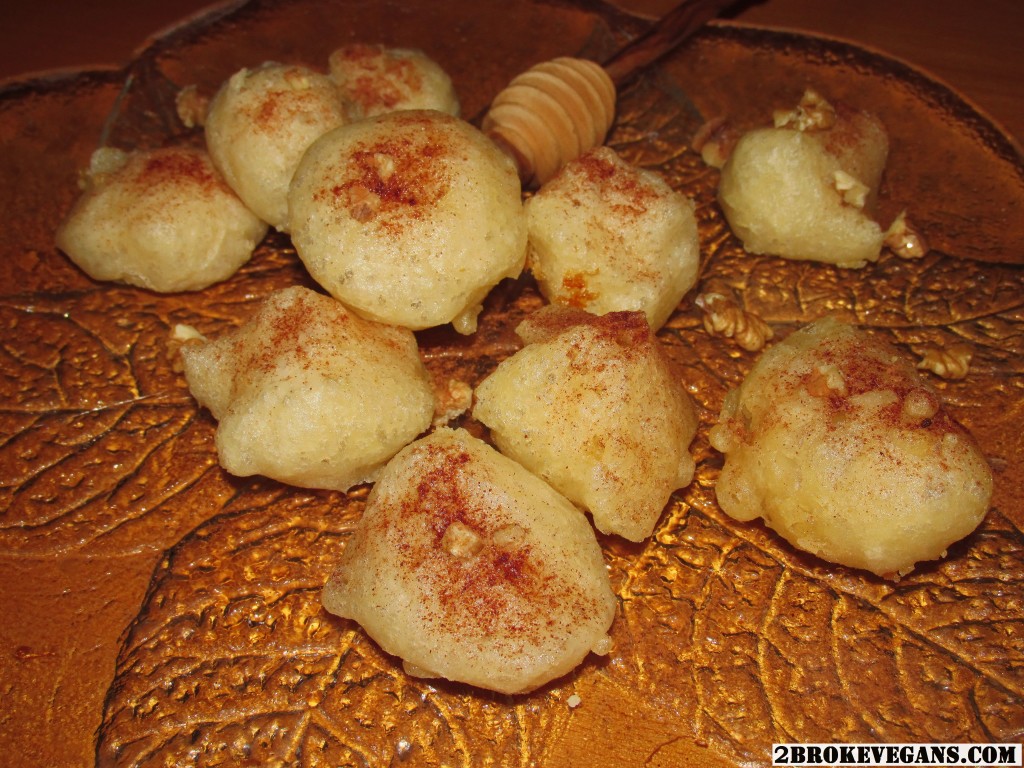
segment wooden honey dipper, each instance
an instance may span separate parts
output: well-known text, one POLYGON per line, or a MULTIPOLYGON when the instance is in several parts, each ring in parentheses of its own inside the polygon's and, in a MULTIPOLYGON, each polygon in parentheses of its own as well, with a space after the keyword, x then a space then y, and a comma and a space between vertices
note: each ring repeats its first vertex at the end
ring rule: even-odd
POLYGON ((524 187, 537 187, 549 180, 567 162, 603 143, 614 119, 617 90, 736 1, 732 0, 684 0, 648 30, 615 53, 602 64, 581 58, 560 57, 538 64, 517 76, 494 98, 480 126, 516 163, 524 187))

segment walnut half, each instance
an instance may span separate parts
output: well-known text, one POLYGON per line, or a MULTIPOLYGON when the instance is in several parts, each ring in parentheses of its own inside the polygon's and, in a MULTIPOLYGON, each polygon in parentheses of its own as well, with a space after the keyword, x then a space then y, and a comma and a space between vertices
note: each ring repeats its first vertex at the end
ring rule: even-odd
POLYGON ((733 291, 726 286, 712 284, 696 298, 695 303, 703 312, 703 324, 709 334, 720 335, 734 339, 741 348, 748 351, 759 351, 775 334, 765 321, 755 314, 747 311, 741 307, 733 291))
POLYGON ((903 259, 917 259, 923 257, 929 250, 927 242, 922 234, 907 220, 906 211, 902 211, 896 218, 885 233, 884 244, 893 253, 903 259))
POLYGON ((834 107, 823 97, 817 92, 812 89, 807 89, 803 94, 798 106, 791 110, 776 110, 773 114, 773 123, 776 128, 786 127, 800 131, 825 130, 834 126, 837 118, 834 107))
POLYGON ((968 374, 973 354, 971 347, 965 343, 957 343, 947 347, 929 346, 923 351, 921 361, 917 364, 918 369, 927 370, 942 378, 956 380, 965 378, 968 374))

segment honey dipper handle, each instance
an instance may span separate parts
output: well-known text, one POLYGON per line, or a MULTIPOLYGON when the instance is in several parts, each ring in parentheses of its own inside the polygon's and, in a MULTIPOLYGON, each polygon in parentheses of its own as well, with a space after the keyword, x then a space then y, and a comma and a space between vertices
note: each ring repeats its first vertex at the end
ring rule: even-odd
POLYGON ((562 57, 538 64, 515 78, 495 97, 480 124, 482 129, 514 162, 524 187, 538 187, 546 183, 567 163, 603 143, 614 120, 617 88, 627 82, 737 0, 684 0, 659 20, 645 33, 627 45, 602 65, 587 60, 562 57))
POLYGON ((728 7, 736 4, 736 0, 683 0, 678 5, 661 18, 646 32, 615 53, 603 66, 616 86, 620 86, 642 72, 645 68, 670 51, 712 19, 718 16, 728 7))

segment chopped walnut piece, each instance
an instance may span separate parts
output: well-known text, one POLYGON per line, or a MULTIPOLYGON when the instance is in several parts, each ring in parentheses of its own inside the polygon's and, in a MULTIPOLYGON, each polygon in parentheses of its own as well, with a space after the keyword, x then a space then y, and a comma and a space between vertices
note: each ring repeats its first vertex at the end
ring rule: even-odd
POLYGON ((352 218, 356 221, 363 223, 370 221, 375 217, 381 206, 381 198, 374 192, 361 184, 356 184, 349 189, 349 196, 350 206, 349 211, 352 218))
POLYGON ((837 190, 845 203, 859 209, 863 209, 866 203, 868 195, 870 191, 869 187, 854 177, 843 171, 839 170, 834 173, 834 183, 837 190))
POLYGON ((758 316, 743 309, 730 288, 715 285, 710 287, 699 295, 694 302, 704 312, 703 323, 708 333, 733 338, 740 347, 748 351, 759 351, 774 334, 769 325, 758 316))
POLYGON ((189 325, 179 323, 173 327, 167 347, 167 357, 171 361, 172 369, 178 373, 183 372, 184 368, 179 352, 186 344, 207 342, 207 338, 195 328, 189 325))
POLYGON ((370 166, 375 169, 380 180, 386 182, 394 176, 397 166, 395 157, 385 152, 375 152, 370 160, 370 166))
POLYGON ((957 343, 944 348, 933 346, 927 347, 922 354, 922 358, 917 367, 923 370, 927 370, 942 378, 949 379, 964 379, 968 373, 973 353, 971 347, 965 343, 957 343))
POLYGON ((483 540, 473 529, 459 521, 454 521, 447 528, 441 540, 441 544, 445 551, 455 557, 462 559, 467 559, 479 553, 484 545, 483 540))
POLYGON ((907 221, 906 211, 902 211, 891 224, 885 235, 884 244, 896 255, 905 259, 915 259, 923 257, 929 250, 928 245, 923 235, 907 221))
POLYGON ((806 382, 806 390, 815 397, 829 397, 835 395, 846 397, 847 393, 846 381, 841 370, 835 364, 821 364, 812 371, 806 382))
POLYGON ((704 123, 698 130, 691 141, 692 148, 701 154, 702 159, 706 165, 716 168, 723 168, 740 136, 739 132, 723 118, 715 118, 704 123))
POLYGON ((122 150, 109 147, 99 147, 91 156, 89 166, 79 173, 77 183, 79 190, 88 191, 101 187, 106 184, 110 176, 116 173, 126 165, 129 159, 129 154, 122 150))
POLYGON ((207 340, 205 336, 192 326, 180 323, 175 325, 172 331, 172 340, 184 343, 194 340, 203 341, 207 340))
POLYGON ((176 96, 175 101, 177 115, 185 127, 190 128, 204 125, 209 106, 209 97, 200 95, 195 85, 189 85, 180 90, 176 96))
POLYGON ((465 382, 454 379, 449 379, 442 385, 435 384, 435 413, 432 426, 442 426, 459 417, 471 407, 473 394, 472 388, 465 382))
POLYGON ((797 107, 792 110, 776 110, 773 114, 773 120, 776 128, 788 127, 800 131, 822 130, 830 128, 836 123, 836 113, 832 105, 813 89, 806 89, 797 107))

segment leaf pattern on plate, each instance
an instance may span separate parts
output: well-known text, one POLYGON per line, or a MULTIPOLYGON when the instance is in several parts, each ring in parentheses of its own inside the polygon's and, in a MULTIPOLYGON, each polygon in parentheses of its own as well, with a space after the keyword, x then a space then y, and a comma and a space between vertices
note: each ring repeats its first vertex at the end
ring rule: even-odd
POLYGON ((895 584, 836 569, 789 549, 767 530, 725 520, 713 502, 713 461, 704 461, 695 485, 671 506, 654 538, 641 550, 605 541, 622 608, 613 630, 617 648, 606 662, 587 661, 575 674, 530 697, 501 697, 451 684, 410 679, 353 624, 327 615, 318 594, 363 506, 363 494, 314 494, 254 482, 225 513, 188 536, 159 566, 144 609, 125 639, 101 732, 98 764, 148 766, 177 764, 385 765, 415 758, 415 764, 518 765, 522 754, 541 755, 565 726, 567 696, 576 676, 596 675, 678 719, 694 738, 739 761, 757 760, 774 741, 996 741, 1015 738, 1023 729, 1024 631, 1019 574, 1024 567, 1021 537, 997 512, 947 559, 895 584))
POLYGON ((713 495, 706 479, 677 507, 655 541, 630 568, 623 589, 623 621, 617 626, 630 637, 619 645, 635 650, 628 684, 677 711, 682 722, 692 724, 693 737, 740 762, 763 760, 773 742, 837 742, 1000 741, 1017 739, 1024 728, 1023 623, 1020 580, 1012 575, 1024 560, 1019 533, 995 512, 969 542, 957 546, 951 557, 895 584, 841 572, 792 550, 761 526, 738 526, 714 508, 713 495), (674 517, 688 507, 684 520, 677 527, 674 517))
POLYGON ((204 765, 385 765, 408 758, 426 764, 478 765, 484 733, 488 752, 503 765, 518 765, 518 756, 542 747, 556 719, 541 706, 544 697, 521 700, 471 691, 465 687, 406 678, 396 660, 383 654, 353 623, 330 615, 320 605, 320 592, 348 534, 362 510, 365 494, 301 493, 268 483, 255 483, 229 510, 184 539, 159 565, 146 606, 126 637, 100 736, 98 765, 173 765, 182 761, 204 765))
MULTIPOLYGON (((738 762, 760 764, 773 742, 833 742, 1012 741, 1024 733, 1024 589, 1020 575, 1024 562, 1024 541, 1019 527, 995 508, 974 535, 955 545, 946 560, 924 565, 896 584, 836 567, 793 549, 761 524, 740 524, 724 515, 714 501, 714 485, 722 460, 707 444, 706 433, 728 388, 738 383, 754 356, 725 346, 677 316, 667 351, 703 385, 697 393, 705 422, 693 447, 699 466, 694 481, 670 506, 652 541, 640 553, 605 547, 618 578, 623 612, 615 628, 617 654, 605 674, 614 675, 619 689, 639 691, 641 699, 678 714, 693 738, 738 762)), ((998 398, 1015 412, 1019 407, 1019 387, 998 398)), ((948 392, 978 386, 951 382, 948 392)))
POLYGON ((176 323, 190 324, 213 335, 242 322, 253 310, 253 298, 303 279, 293 252, 277 247, 271 237, 260 248, 229 289, 224 283, 209 289, 200 308, 176 295, 161 296, 114 285, 68 297, 39 297, 0 304, 0 321, 11 338, 31 339, 33 343, 1 348, 5 375, 0 379, 6 416, 14 426, 0 451, 0 527, 6 544, 23 552, 46 553, 88 547, 93 554, 166 549, 234 494, 232 482, 219 470, 213 448, 213 423, 193 401, 175 362, 171 337, 176 323))

